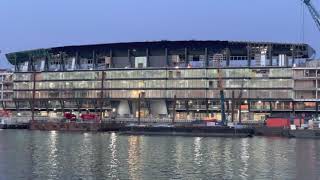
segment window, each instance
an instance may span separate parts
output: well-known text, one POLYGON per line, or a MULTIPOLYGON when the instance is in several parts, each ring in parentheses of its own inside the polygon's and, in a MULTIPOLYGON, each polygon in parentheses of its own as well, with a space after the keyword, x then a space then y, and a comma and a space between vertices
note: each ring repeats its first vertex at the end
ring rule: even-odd
POLYGON ((168 73, 168 77, 171 78, 173 78, 173 71, 169 71, 168 73))
POLYGON ((142 63, 138 63, 138 68, 143 68, 144 64, 142 63))
POLYGON ((209 88, 213 88, 214 86, 214 85, 213 81, 209 81, 209 88))
POLYGON ((176 72, 176 77, 179 78, 181 78, 181 72, 179 71, 176 72))

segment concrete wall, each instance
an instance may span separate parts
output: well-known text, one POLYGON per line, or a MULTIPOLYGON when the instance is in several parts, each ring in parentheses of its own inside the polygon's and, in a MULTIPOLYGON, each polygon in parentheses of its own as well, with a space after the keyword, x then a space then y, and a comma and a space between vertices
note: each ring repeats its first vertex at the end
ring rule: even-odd
POLYGON ((130 114, 130 110, 129 105, 127 100, 122 100, 120 101, 117 111, 119 112, 117 112, 120 116, 124 116, 126 114, 130 114))
POLYGON ((151 110, 151 114, 155 116, 161 114, 168 114, 165 100, 154 100, 156 101, 151 101, 150 104, 151 110))

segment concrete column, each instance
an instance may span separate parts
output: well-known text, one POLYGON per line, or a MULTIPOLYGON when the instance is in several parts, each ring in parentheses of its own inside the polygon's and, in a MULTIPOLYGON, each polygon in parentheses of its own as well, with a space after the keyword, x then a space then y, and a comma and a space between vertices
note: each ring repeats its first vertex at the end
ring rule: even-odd
POLYGON ((272 55, 273 57, 272 52, 272 45, 269 45, 268 48, 268 53, 270 62, 269 60, 269 66, 272 66, 272 55))
POLYGON ((32 61, 34 61, 32 56, 29 56, 28 70, 29 71, 34 71, 34 67, 33 66, 34 62, 32 61))
POLYGON ((165 56, 166 62, 166 66, 169 67, 170 63, 168 57, 168 48, 165 48, 165 56))
POLYGON ((288 60, 289 62, 288 57, 289 56, 285 55, 285 60, 284 58, 285 62, 285 67, 288 67, 289 65, 289 64, 288 60))
POLYGON ((45 60, 45 65, 44 69, 45 71, 49 71, 49 57, 50 59, 49 55, 46 55, 45 60))
POLYGON ((205 48, 205 67, 208 67, 209 65, 208 51, 208 48, 205 48))
POLYGON ((187 67, 189 64, 188 52, 188 48, 185 48, 185 53, 184 51, 185 56, 185 60, 187 67))
POLYGON ((17 56, 15 54, 15 62, 14 66, 15 72, 18 72, 18 65, 17 60, 17 56))
POLYGON ((65 71, 65 64, 63 56, 63 54, 64 53, 60 52, 60 70, 65 71))
POLYGON ((292 64, 295 64, 295 60, 296 48, 293 44, 291 48, 292 64))
POLYGON ((114 68, 113 59, 112 61, 113 56, 113 52, 111 48, 109 51, 110 63, 110 68, 114 68))
POLYGON ((79 53, 77 50, 75 55, 76 65, 76 69, 80 69, 80 60, 79 53))
POLYGON ((135 64, 131 62, 131 52, 129 48, 128 51, 128 60, 131 67, 132 68, 135 66, 132 64, 135 64))
POLYGON ((248 43, 247 48, 247 56, 248 60, 247 65, 249 68, 251 65, 251 47, 248 43))
POLYGON ((97 69, 97 62, 96 53, 94 49, 92 53, 93 65, 93 69, 97 69))
POLYGON ((225 51, 226 55, 226 67, 229 67, 230 65, 230 49, 228 48, 226 48, 226 53, 225 51))
POLYGON ((146 67, 149 67, 150 65, 149 51, 149 48, 146 48, 146 60, 147 62, 146 67))

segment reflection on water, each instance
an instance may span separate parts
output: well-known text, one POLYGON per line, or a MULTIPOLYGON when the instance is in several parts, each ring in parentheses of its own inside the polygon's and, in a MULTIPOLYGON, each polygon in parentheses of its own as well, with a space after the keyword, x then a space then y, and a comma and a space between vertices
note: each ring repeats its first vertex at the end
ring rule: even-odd
POLYGON ((67 133, 52 131, 51 132, 6 130, 0 132, 0 179, 100 179, 176 179, 319 179, 320 175, 319 169, 320 165, 320 141, 316 140, 273 138, 247 138, 243 139, 198 137, 132 136, 125 136, 114 133, 67 133))
POLYGON ((55 177, 58 171, 58 164, 57 155, 58 157, 56 142, 57 144, 57 132, 55 131, 51 131, 50 134, 48 143, 49 149, 48 160, 48 164, 50 172, 49 171, 49 176, 53 178, 55 177))
POLYGON ((141 137, 137 136, 129 136, 128 139, 128 157, 129 175, 130 179, 140 179, 139 171, 140 169, 140 162, 139 164, 140 154, 139 150, 140 146, 139 139, 141 137))
POLYGON ((111 133, 110 137, 109 146, 110 147, 108 147, 111 153, 110 166, 110 171, 108 175, 108 177, 116 178, 118 173, 117 171, 118 167, 117 150, 116 148, 117 144, 117 137, 115 133, 111 133))

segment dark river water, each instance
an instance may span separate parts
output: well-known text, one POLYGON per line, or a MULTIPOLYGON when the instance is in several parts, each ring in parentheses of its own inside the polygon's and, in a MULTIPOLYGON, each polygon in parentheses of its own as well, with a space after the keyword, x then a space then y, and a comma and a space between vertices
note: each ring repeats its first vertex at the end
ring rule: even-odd
POLYGON ((252 138, 232 138, 194 137, 150 136, 129 136, 112 133, 77 133, 29 131, 25 130, 0 130, 0 180, 23 179, 37 179, 41 180, 54 179, 138 179, 156 180, 165 179, 279 179, 320 179, 320 140, 273 138, 256 137, 252 138))

